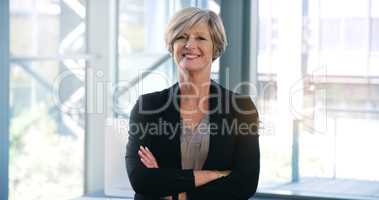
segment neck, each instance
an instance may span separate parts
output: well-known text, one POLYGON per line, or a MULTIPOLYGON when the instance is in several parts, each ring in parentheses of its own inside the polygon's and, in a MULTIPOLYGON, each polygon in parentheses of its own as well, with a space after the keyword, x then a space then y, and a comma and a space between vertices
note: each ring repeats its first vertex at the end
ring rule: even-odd
POLYGON ((180 89, 182 94, 191 95, 197 97, 207 96, 209 93, 210 83, 211 85, 210 78, 210 66, 209 69, 207 68, 202 71, 197 71, 193 72, 182 70, 180 71, 179 78, 179 83, 180 89))

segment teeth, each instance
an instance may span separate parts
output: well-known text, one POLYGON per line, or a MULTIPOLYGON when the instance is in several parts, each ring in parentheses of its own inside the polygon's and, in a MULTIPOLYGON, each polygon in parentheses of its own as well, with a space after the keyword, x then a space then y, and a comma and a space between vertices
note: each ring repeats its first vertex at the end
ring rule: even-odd
POLYGON ((197 55, 193 55, 185 54, 185 57, 190 58, 197 58, 198 56, 197 55))

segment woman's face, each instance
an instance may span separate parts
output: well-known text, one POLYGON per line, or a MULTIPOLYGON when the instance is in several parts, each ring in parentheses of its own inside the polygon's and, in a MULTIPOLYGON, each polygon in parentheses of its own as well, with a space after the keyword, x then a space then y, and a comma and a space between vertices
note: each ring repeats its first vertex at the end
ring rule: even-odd
POLYGON ((190 72, 200 71, 208 67, 210 68, 212 63, 213 49, 213 45, 208 25, 204 21, 196 24, 190 29, 178 36, 174 42, 173 48, 174 58, 177 65, 182 69, 186 70, 190 72))

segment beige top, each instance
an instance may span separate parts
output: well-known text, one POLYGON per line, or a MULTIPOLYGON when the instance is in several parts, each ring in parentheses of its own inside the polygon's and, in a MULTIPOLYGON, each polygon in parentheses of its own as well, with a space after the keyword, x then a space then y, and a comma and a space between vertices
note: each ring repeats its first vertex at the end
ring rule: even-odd
POLYGON ((209 146, 210 135, 209 126, 209 119, 208 115, 205 115, 198 125, 193 129, 188 128, 183 125, 182 132, 180 140, 181 144, 182 168, 185 169, 195 169, 197 170, 202 169, 208 154, 209 146))

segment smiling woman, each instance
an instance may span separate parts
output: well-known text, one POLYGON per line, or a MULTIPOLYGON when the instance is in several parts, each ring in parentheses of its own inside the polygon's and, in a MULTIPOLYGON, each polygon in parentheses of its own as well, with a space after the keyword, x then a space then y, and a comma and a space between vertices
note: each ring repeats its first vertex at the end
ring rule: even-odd
POLYGON ((211 68, 212 62, 223 53, 227 45, 225 31, 220 17, 212 11, 195 8, 186 8, 175 15, 168 24, 166 31, 165 39, 168 50, 172 53, 179 72, 179 82, 164 90, 140 96, 131 113, 130 119, 129 136, 126 153, 126 166, 130 182, 136 193, 134 198, 138 200, 167 199, 219 199, 236 200, 247 199, 254 195, 257 187, 260 167, 260 159, 258 135, 258 113, 251 99, 224 88, 210 79, 211 68), (145 128, 153 124, 160 128, 150 129, 145 128))
POLYGON ((178 66, 179 67, 184 70, 188 70, 193 71, 205 69, 212 65, 213 48, 212 41, 208 26, 205 22, 200 22, 196 24, 191 28, 180 35, 175 39, 173 50, 174 52, 175 61, 178 66))

